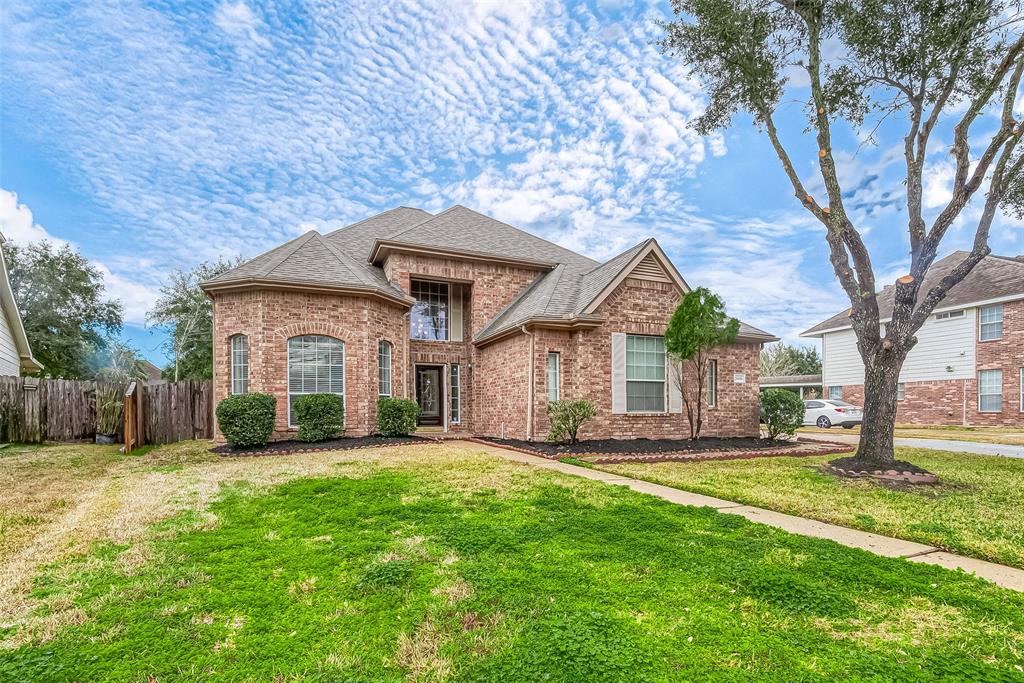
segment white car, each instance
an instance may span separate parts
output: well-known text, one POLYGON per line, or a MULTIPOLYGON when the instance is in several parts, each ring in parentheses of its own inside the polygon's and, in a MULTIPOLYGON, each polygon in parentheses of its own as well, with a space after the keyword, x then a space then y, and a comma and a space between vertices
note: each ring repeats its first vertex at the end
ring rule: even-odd
POLYGON ((805 426, 816 426, 820 428, 829 428, 834 425, 843 427, 848 429, 861 424, 863 416, 862 408, 852 405, 840 400, 822 399, 804 400, 805 410, 803 422, 805 426))

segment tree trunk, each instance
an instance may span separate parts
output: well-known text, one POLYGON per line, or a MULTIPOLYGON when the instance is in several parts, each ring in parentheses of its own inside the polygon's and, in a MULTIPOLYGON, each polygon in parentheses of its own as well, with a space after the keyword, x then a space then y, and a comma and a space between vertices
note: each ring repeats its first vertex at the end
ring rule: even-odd
POLYGON ((888 469, 894 461, 894 446, 893 442, 897 405, 897 389, 903 358, 891 352, 881 354, 871 363, 865 365, 865 374, 863 416, 859 446, 855 458, 866 465, 878 466, 888 469))

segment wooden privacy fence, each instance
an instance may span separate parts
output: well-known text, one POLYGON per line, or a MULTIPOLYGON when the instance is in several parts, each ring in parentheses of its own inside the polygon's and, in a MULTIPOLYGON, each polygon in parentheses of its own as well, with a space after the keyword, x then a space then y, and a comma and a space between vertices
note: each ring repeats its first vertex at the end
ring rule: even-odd
MULTIPOLYGON (((96 434, 97 400, 97 383, 92 381, 25 378, 0 376, 0 441, 37 442, 57 442, 93 440, 96 434)), ((116 436, 124 436, 128 451, 145 443, 158 444, 187 439, 213 438, 213 419, 212 382, 206 380, 147 385, 129 384, 125 404, 125 425, 132 419, 130 430, 116 436)))

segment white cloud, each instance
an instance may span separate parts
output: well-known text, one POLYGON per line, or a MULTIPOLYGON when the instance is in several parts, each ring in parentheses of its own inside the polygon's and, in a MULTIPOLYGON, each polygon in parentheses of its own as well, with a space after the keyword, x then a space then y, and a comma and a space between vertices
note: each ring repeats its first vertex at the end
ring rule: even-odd
POLYGON ((46 239, 59 243, 64 242, 53 237, 40 225, 35 223, 32 212, 26 205, 19 203, 16 193, 0 188, 0 233, 8 240, 16 244, 26 244, 30 242, 46 239))
POLYGON ((213 18, 214 23, 227 34, 234 39, 243 38, 262 47, 266 47, 270 45, 269 41, 258 32, 263 28, 263 23, 246 3, 242 0, 238 0, 234 2, 221 2, 214 11, 213 18))

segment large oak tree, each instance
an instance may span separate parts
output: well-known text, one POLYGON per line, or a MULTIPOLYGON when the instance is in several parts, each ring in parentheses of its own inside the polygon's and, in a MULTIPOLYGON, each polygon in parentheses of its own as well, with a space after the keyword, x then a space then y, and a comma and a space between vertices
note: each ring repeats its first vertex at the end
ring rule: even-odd
POLYGON ((704 134, 730 126, 734 114, 746 112, 767 136, 800 204, 824 226, 832 267, 851 304, 850 318, 865 369, 864 425, 856 458, 865 468, 892 463, 898 377, 905 358, 917 341, 915 334, 948 292, 990 253, 989 232, 996 214, 1007 207, 1019 213, 1024 195, 1020 141, 1022 128, 1013 111, 1024 67, 1024 44, 1019 3, 1002 0, 671 0, 677 19, 664 24, 663 50, 682 59, 707 88, 711 102, 695 125, 704 134), (907 227, 910 256, 909 271, 895 282, 892 317, 881 323, 875 274, 863 230, 844 203, 847 191, 838 174, 832 137, 839 126, 849 125, 867 134, 881 121, 903 127, 907 227), (811 196, 797 168, 804 164, 793 152, 797 145, 781 136, 775 116, 784 98, 796 97, 806 108, 810 134, 816 139, 818 171, 825 196, 811 196), (952 224, 968 220, 974 235, 972 251, 951 271, 926 289, 922 285, 952 224), (947 147, 955 165, 951 197, 934 216, 923 211, 923 182, 934 162, 934 152, 947 147), (805 73, 808 86, 788 84, 789 74, 805 73), (975 197, 980 204, 978 213, 964 211, 975 197), (935 131, 951 125, 951 140, 935 131))

